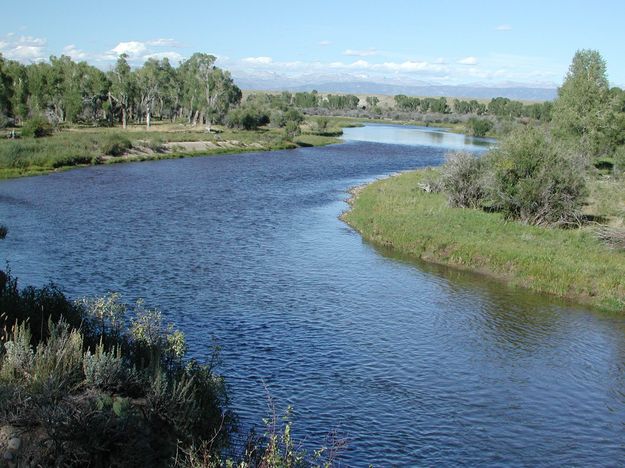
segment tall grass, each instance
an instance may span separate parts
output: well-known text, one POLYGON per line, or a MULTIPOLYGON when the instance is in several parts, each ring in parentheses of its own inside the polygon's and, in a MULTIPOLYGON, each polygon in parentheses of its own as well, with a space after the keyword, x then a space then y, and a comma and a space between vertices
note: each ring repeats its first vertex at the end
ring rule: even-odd
MULTIPOLYGON (((168 158, 180 156, 229 153, 237 151, 256 151, 293 148, 293 144, 285 141, 283 133, 279 129, 265 128, 250 131, 223 128, 215 126, 210 134, 201 126, 193 127, 182 125, 167 124, 154 126, 149 132, 142 126, 131 127, 125 131, 115 128, 72 128, 59 131, 50 136, 40 138, 26 137, 14 140, 0 138, 0 178, 7 178, 38 174, 83 165, 97 164, 105 162, 106 156, 123 156, 132 148, 136 149, 133 155, 119 160, 112 160, 106 162, 118 162, 168 158), (165 144, 170 143, 204 141, 213 143, 217 146, 207 151, 187 151, 165 150, 165 144)), ((326 135, 314 135, 310 123, 304 126, 306 130, 298 139, 302 146, 314 146, 337 143, 335 135, 340 134, 340 128, 333 123, 333 133, 326 135)), ((350 123, 341 121, 346 125, 350 123)))

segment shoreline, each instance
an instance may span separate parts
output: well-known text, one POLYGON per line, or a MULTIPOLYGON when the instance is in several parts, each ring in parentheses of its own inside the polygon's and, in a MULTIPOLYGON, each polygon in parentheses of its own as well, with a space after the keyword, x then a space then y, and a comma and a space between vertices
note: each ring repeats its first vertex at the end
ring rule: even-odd
POLYGON ((615 251, 599 243, 589 229, 566 230, 538 227, 503 220, 500 215, 476 210, 447 207, 443 195, 422 192, 416 185, 430 169, 421 169, 394 174, 349 189, 348 208, 338 217, 357 232, 366 241, 389 250, 414 261, 421 261, 483 276, 511 287, 517 287, 609 313, 622 314, 625 309, 625 252, 615 251))
POLYGON ((23 171, 6 169, 0 172, 0 181, 26 177, 41 176, 81 168, 103 165, 185 158, 256 152, 262 152, 286 150, 308 147, 316 147, 342 143, 341 137, 331 137, 308 134, 304 134, 293 141, 285 141, 277 144, 269 143, 263 144, 259 141, 248 143, 244 143, 237 140, 225 140, 217 142, 213 140, 202 140, 174 141, 163 144, 165 151, 154 151, 147 146, 139 145, 119 156, 100 155, 101 162, 86 164, 74 164, 55 167, 45 167, 31 166, 23 171))

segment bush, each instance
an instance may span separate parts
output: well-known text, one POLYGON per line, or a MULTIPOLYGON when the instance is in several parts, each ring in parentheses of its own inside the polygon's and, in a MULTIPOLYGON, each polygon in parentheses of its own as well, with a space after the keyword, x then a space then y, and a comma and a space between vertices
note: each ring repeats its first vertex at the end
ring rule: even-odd
POLYGON ((126 137, 122 135, 116 134, 111 134, 105 139, 101 145, 101 150, 105 155, 116 156, 120 156, 122 155, 132 148, 132 144, 130 140, 126 137))
POLYGON ((147 147, 151 149, 153 152, 158 153, 163 153, 165 149, 164 143, 163 139, 157 136, 158 137, 154 137, 147 142, 147 147))
POLYGON ((0 298, 0 426, 11 424, 25 428, 24 442, 41 466, 50 466, 53 461, 64 460, 64 466, 166 466, 174 457, 178 448, 208 444, 211 454, 217 457, 227 445, 234 428, 234 418, 228 408, 224 379, 214 374, 211 367, 185 358, 186 348, 182 334, 163 324, 160 313, 137 304, 132 312, 135 318, 128 323, 124 318, 125 308, 117 295, 72 304, 59 292, 56 307, 47 307, 41 299, 33 304, 32 297, 50 297, 50 291, 28 288, 21 294, 17 289, 17 281, 2 272, 0 298), (68 311, 67 317, 53 318, 62 309, 68 311))
POLYGON ((270 117, 267 111, 253 106, 244 106, 231 110, 227 115, 225 121, 226 125, 230 128, 241 128, 247 130, 255 130, 259 127, 268 124, 270 121, 270 117))
POLYGON ((275 109, 271 111, 270 118, 270 123, 272 127, 279 128, 283 127, 286 123, 285 113, 279 109, 275 109))
POLYGON ((329 119, 326 117, 320 116, 315 119, 316 127, 316 131, 322 133, 327 131, 329 124, 329 119))
POLYGON ((493 122, 487 119, 480 119, 473 117, 467 121, 466 126, 469 133, 473 136, 480 137, 484 137, 493 127, 493 122))
POLYGON ((21 133, 23 135, 21 136, 38 138, 49 136, 53 133, 53 128, 49 121, 43 117, 38 116, 24 122, 21 133))
POLYGON ((65 156, 55 160, 52 164, 52 167, 57 168, 69 166, 74 166, 83 164, 87 165, 93 163, 93 157, 89 155, 68 155, 70 156, 65 156))
POLYGON ((620 175, 625 174, 625 146, 619 146, 616 150, 614 154, 613 161, 613 169, 615 174, 620 175))
POLYGON ((546 134, 539 130, 529 127, 514 132, 503 140, 500 146, 488 156, 493 165, 491 193, 494 208, 500 210, 506 217, 537 225, 563 225, 578 224, 581 217, 581 207, 587 193, 583 171, 570 155, 566 155, 546 134))
POLYGON ((453 207, 475 208, 479 207, 482 203, 486 194, 486 189, 484 186, 484 173, 485 165, 483 161, 475 155, 464 152, 457 152, 447 155, 447 159, 441 170, 441 177, 440 184, 448 199, 449 205, 453 207))
POLYGON ((293 140, 294 137, 299 135, 301 134, 301 130, 299 126, 299 123, 295 121, 290 120, 286 122, 286 124, 284 128, 285 138, 288 140, 293 140))

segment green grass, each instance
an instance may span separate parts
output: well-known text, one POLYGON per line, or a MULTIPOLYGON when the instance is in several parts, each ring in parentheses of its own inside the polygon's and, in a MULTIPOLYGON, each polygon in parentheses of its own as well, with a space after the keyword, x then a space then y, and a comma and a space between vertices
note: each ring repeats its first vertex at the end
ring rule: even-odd
MULTIPOLYGON (((304 133, 295 139, 296 143, 285 141, 283 129, 265 128, 253 131, 236 130, 215 126, 213 132, 207 133, 203 127, 194 127, 178 124, 156 124, 147 132, 144 126, 132 126, 125 130, 118 127, 112 128, 70 128, 55 132, 52 136, 41 138, 0 139, 0 179, 43 174, 55 171, 94 164, 149 160, 194 156, 294 148, 298 146, 314 146, 338 143, 339 139, 333 136, 314 135, 304 126, 304 133), (106 142, 115 136, 127 138, 134 149, 128 154, 122 157, 105 157, 106 142), (168 143, 189 142, 209 142, 222 146, 195 151, 175 147, 167 151, 152 151, 168 143)), ((333 121, 332 126, 333 130, 341 130, 333 121)))
POLYGON ((606 311, 621 312, 625 309, 625 252, 608 249, 594 237, 591 228, 565 230, 536 227, 504 220, 500 214, 471 209, 449 208, 443 194, 426 193, 417 186, 420 181, 432 176, 432 169, 407 173, 372 183, 358 192, 354 199, 352 209, 342 217, 368 240, 413 258, 484 273, 513 285, 574 300, 606 311))

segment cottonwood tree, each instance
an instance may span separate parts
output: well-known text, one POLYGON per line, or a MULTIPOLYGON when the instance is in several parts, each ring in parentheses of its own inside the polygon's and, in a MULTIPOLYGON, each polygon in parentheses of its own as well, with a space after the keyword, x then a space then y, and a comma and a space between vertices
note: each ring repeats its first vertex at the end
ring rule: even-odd
POLYGON ((183 102, 188 111, 189 123, 193 125, 206 121, 209 132, 211 123, 224 117, 228 111, 230 105, 239 103, 241 99, 241 91, 234 83, 229 73, 214 66, 215 57, 209 54, 197 53, 181 64, 179 72, 183 84, 183 102))
POLYGON ((575 54, 562 86, 558 89, 558 97, 554 104, 553 113, 553 120, 556 133, 563 137, 568 137, 574 139, 582 151, 583 155, 589 158, 597 156, 605 150, 605 133, 609 117, 609 86, 606 70, 606 63, 598 51, 594 50, 579 50, 575 54))
POLYGON ((151 58, 143 64, 142 68, 137 71, 137 87, 139 91, 139 107, 144 111, 146 126, 149 130, 151 121, 151 114, 155 101, 159 98, 161 82, 161 64, 157 59, 151 58))
POLYGON ((121 54, 118 59, 115 67, 109 74, 109 78, 111 82, 111 86, 108 94, 110 101, 115 103, 121 109, 122 124, 123 128, 127 129, 128 115, 135 93, 135 89, 134 76, 130 67, 127 61, 128 54, 121 54))

